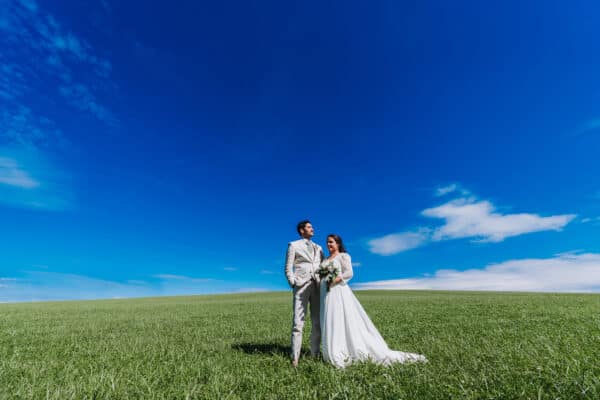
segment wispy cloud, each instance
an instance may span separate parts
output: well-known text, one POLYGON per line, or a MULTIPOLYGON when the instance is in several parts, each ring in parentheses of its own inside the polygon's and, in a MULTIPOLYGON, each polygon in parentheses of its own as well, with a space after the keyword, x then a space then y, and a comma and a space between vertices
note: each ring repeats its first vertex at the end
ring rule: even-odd
POLYGON ((148 283, 148 282, 140 280, 127 280, 126 283, 134 285, 147 285, 148 283))
POLYGON ((116 125, 117 119, 106 104, 102 104, 99 97, 110 98, 115 86, 111 80, 112 64, 107 59, 97 55, 95 49, 85 40, 67 28, 52 15, 44 10, 34 0, 8 0, 3 3, 0 13, 0 46, 8 50, 0 53, 0 99, 6 101, 3 108, 4 119, 0 131, 9 131, 6 121, 16 120, 24 108, 29 111, 28 126, 35 129, 22 129, 14 139, 31 143, 44 139, 43 134, 49 133, 46 125, 52 124, 50 116, 42 117, 38 116, 39 110, 32 112, 32 106, 25 101, 28 96, 48 97, 55 93, 54 102, 63 98, 72 106, 80 110, 88 112, 99 120, 110 125, 116 125), (36 125, 35 120, 47 122, 36 125))
POLYGON ((576 135, 582 135, 593 132, 600 132, 600 118, 594 118, 596 119, 591 119, 583 123, 576 132, 576 135))
POLYGON ((428 242, 430 234, 428 229, 421 229, 414 232, 407 232, 390 234, 377 238, 369 240, 368 245, 371 252, 377 254, 386 256, 395 254, 424 245, 428 242))
POLYGON ((63 26, 56 18, 39 7, 35 1, 7 0, 0 19, 0 28, 4 33, 4 40, 9 44, 20 46, 19 51, 34 56, 48 66, 66 68, 71 61, 92 66, 91 71, 99 77, 105 77, 111 72, 112 66, 108 60, 95 54, 93 47, 85 40, 63 26))
POLYGON ((419 277, 403 279, 368 282, 354 285, 356 289, 408 289, 431 290, 475 290, 508 291, 575 292, 600 292, 600 254, 595 253, 577 254, 567 253, 544 259, 517 259, 489 265, 481 269, 470 269, 462 271, 454 270, 440 270, 430 277, 419 277))
POLYGON ((579 221, 582 223, 599 222, 600 222, 600 217, 585 217, 587 218, 583 218, 579 221))
POLYGON ((96 97, 87 86, 79 83, 69 86, 61 86, 59 90, 60 94, 67 98, 71 105, 83 111, 87 111, 89 112, 100 120, 112 126, 116 126, 118 121, 114 114, 104 106, 99 103, 96 97))
POLYGON ((260 272, 260 274, 267 275, 269 275, 276 274, 276 272, 272 270, 264 269, 263 268, 260 272))
POLYGON ((201 283, 213 281, 213 279, 207 278, 195 278, 182 275, 168 274, 154 274, 153 277, 164 280, 186 281, 191 282, 197 283, 201 283))
POLYGON ((470 199, 457 199, 437 207, 427 209, 423 211, 422 215, 433 218, 445 219, 445 224, 434 231, 432 240, 441 240, 463 238, 475 238, 480 241, 487 242, 499 242, 509 237, 535 232, 551 230, 558 231, 575 218, 576 214, 568 214, 545 217, 530 213, 510 214, 501 214, 495 211, 495 207, 489 201, 477 201, 470 199))
POLYGON ((0 112, 0 143, 4 143, 11 146, 17 146, 31 150, 35 149, 40 150, 45 150, 51 147, 57 149, 63 149, 67 147, 68 143, 61 130, 57 128, 53 122, 47 118, 37 115, 28 107, 21 105, 13 107, 9 106, 0 112))
POLYGON ((228 271, 237 271, 238 269, 239 268, 231 267, 227 267, 223 268, 223 270, 228 271))
POLYGON ((52 300, 90 299, 103 298, 130 297, 141 297, 154 295, 157 291, 142 286, 118 282, 75 274, 47 272, 43 271, 25 271, 22 278, 5 284, 0 290, 0 302, 44 301, 52 300))
POLYGON ((443 187, 437 188, 435 194, 438 197, 443 196, 447 194, 451 193, 457 190, 458 186, 457 184, 453 184, 443 187))
POLYGON ((0 148, 0 203, 14 207, 21 207, 34 209, 58 211, 72 208, 73 198, 70 188, 68 176, 63 172, 43 153, 32 149, 24 150, 16 148, 0 148))
POLYGON ((30 102, 32 98, 45 99, 59 108, 71 107, 84 112, 101 122, 114 127, 119 121, 106 103, 114 94, 116 87, 111 79, 112 65, 108 59, 99 55, 91 44, 46 10, 36 0, 5 0, 0 8, 0 69, 0 154, 3 160, 0 190, 0 202, 7 205, 50 210, 60 210, 70 208, 73 199, 63 173, 56 162, 50 162, 51 156, 70 149, 70 143, 52 111, 54 107, 43 107, 44 102, 30 102), (23 153, 28 157, 7 155, 6 148, 23 153))
POLYGON ((157 274, 147 280, 135 279, 120 281, 69 273, 61 273, 49 271, 22 271, 17 278, 9 277, 0 278, 0 302, 17 302, 32 301, 122 298, 163 296, 249 292, 274 290, 268 287, 259 287, 243 282, 188 277, 184 275, 168 274, 157 274))
POLYGON ((531 213, 503 214, 497 211, 491 201, 479 200, 472 196, 451 200, 439 206, 426 209, 421 212, 422 216, 444 220, 444 225, 436 227, 421 227, 415 230, 389 234, 381 237, 368 240, 367 245, 372 253, 386 256, 395 254, 425 245, 433 241, 440 241, 465 238, 470 238, 476 242, 500 242, 510 237, 541 231, 560 231, 575 218, 577 214, 565 214, 549 216, 542 216, 531 213))
POLYGON ((446 186, 436 188, 434 194, 436 197, 440 197, 453 193, 458 193, 463 196, 467 196, 470 195, 470 191, 462 187, 459 183, 453 183, 446 186))
POLYGON ((0 62, 3 62, 0 66, 0 99, 7 101, 11 101, 23 96, 28 89, 28 85, 26 80, 25 75, 19 67, 15 65, 8 64, 4 57, 0 55, 0 62))
POLYGON ((0 156, 0 184, 4 184, 17 187, 29 189, 39 186, 39 182, 33 179, 28 172, 22 169, 14 159, 4 157, 0 156))

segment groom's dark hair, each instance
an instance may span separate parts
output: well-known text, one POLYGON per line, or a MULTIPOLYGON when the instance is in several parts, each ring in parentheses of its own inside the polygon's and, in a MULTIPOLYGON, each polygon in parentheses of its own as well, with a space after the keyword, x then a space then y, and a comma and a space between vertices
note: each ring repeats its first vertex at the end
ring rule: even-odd
POLYGON ((297 225, 297 230, 298 234, 302 235, 301 231, 304 230, 305 226, 310 223, 311 225, 312 223, 308 220, 302 220, 304 221, 300 221, 297 225))

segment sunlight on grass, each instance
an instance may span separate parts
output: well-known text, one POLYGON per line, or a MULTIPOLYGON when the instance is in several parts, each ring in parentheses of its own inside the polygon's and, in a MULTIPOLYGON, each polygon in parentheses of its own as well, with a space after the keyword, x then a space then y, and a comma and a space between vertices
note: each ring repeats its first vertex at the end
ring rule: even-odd
POLYGON ((304 353, 297 371, 290 367, 288 353, 291 319, 291 294, 271 293, 94 301, 17 304, 0 304, 0 398, 146 398, 270 398, 274 399, 323 398, 490 399, 525 398, 600 399, 600 295, 442 292, 361 291, 356 294, 392 349, 426 354, 430 363, 382 367, 367 363, 340 370, 306 356, 308 329, 305 335, 304 353))

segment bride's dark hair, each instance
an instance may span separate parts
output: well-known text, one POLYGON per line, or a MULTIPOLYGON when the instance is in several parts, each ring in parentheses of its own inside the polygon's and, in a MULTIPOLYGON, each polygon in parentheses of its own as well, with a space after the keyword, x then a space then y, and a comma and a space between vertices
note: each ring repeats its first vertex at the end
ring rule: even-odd
POLYGON ((340 253, 345 253, 347 252, 343 243, 343 242, 342 238, 338 235, 334 234, 330 234, 326 237, 329 238, 331 238, 330 237, 334 239, 338 246, 338 249, 340 253))

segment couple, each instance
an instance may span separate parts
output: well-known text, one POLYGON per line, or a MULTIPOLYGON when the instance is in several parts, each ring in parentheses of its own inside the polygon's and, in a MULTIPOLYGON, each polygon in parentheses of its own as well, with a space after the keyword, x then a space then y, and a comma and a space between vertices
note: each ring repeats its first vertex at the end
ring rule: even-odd
POLYGON ((289 243, 287 253, 285 269, 286 278, 293 290, 293 322, 291 340, 291 350, 292 364, 295 368, 298 363, 302 342, 303 327, 309 303, 312 323, 311 342, 311 355, 318 356, 322 337, 322 351, 324 360, 342 369, 354 361, 364 361, 369 360, 379 364, 388 365, 395 362, 404 362, 427 361, 423 355, 390 350, 347 284, 353 275, 351 259, 344 247, 341 237, 332 234, 327 237, 327 246, 330 257, 325 257, 322 248, 311 240, 314 234, 314 230, 309 220, 298 222, 297 229, 302 239, 289 243), (319 268, 327 269, 333 267, 337 272, 335 278, 319 280, 319 268))

